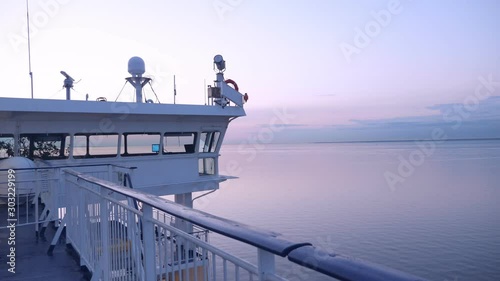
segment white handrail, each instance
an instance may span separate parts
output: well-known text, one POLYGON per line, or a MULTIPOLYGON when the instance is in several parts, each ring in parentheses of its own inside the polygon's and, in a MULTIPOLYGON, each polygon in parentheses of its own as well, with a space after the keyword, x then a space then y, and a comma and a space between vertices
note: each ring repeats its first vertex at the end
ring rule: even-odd
POLYGON ((139 191, 125 188, 105 180, 100 179, 66 168, 64 172, 67 193, 67 238, 82 257, 82 266, 86 266, 93 274, 93 280, 154 280, 158 279, 201 280, 238 280, 242 279, 275 280, 281 281, 286 280, 275 273, 274 256, 288 257, 291 262, 335 278, 348 281, 362 280, 379 281, 383 280, 406 281, 425 280, 408 274, 359 260, 322 252, 322 261, 312 260, 319 250, 315 248, 309 243, 298 243, 279 238, 275 233, 264 231, 193 209, 189 209, 165 199, 139 191), (198 238, 160 220, 161 213, 165 213, 177 219, 186 221, 255 247, 258 254, 259 261, 257 266, 221 250, 198 238), (137 210, 130 202, 142 202, 142 210, 137 210))

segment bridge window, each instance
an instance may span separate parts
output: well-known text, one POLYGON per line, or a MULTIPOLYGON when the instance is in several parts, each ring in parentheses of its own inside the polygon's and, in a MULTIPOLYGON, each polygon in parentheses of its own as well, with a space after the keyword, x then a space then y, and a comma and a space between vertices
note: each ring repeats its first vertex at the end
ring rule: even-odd
POLYGON ((20 155, 28 158, 33 159, 38 158, 46 160, 59 159, 64 159, 68 158, 69 152, 68 148, 69 144, 69 134, 21 134, 19 141, 20 155))
POLYGON ((215 152, 217 147, 220 135, 220 132, 216 131, 213 131, 209 132, 202 132, 200 139, 199 150, 201 152, 215 152))
POLYGON ((75 135, 73 139, 73 157, 76 158, 80 158, 84 157, 88 154, 87 149, 87 136, 83 135, 75 135))
POLYGON ((214 175, 215 173, 215 158, 200 158, 199 161, 199 175, 214 175))
POLYGON ((0 134, 0 159, 14 156, 14 136, 12 135, 4 135, 0 134))
POLYGON ((163 154, 182 153, 194 153, 195 149, 196 133, 190 132, 188 133, 165 133, 163 141, 163 154))
POLYGON ((81 158, 85 157, 89 158, 98 157, 117 157, 118 141, 118 134, 76 134, 74 137, 74 142, 73 157, 77 158, 81 158))
POLYGON ((139 155, 155 155, 159 153, 160 141, 160 133, 124 133, 122 137, 121 156, 139 155))

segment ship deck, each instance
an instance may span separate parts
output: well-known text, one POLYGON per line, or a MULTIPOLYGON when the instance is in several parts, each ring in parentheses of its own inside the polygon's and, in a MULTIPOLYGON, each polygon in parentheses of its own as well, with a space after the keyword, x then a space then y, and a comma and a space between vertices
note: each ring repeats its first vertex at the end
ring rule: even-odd
MULTIPOLYGON (((7 241, 11 231, 7 229, 0 229, 0 280, 21 281, 43 281, 52 280, 56 281, 61 280, 87 280, 76 259, 71 250, 67 249, 63 234, 51 257, 47 253, 51 242, 56 230, 50 223, 45 232, 44 237, 36 238, 34 225, 16 226, 15 245, 15 254, 16 258, 15 269, 15 273, 9 272, 8 257, 10 246, 7 241)), ((5 205, 0 207, 0 219, 7 219, 5 205)))

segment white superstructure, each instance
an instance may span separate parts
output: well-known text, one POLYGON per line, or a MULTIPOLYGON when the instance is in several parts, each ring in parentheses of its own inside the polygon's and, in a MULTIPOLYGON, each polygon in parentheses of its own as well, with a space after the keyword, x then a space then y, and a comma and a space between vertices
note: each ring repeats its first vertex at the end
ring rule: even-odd
MULTIPOLYGON (((23 156, 34 161, 38 167, 108 164, 136 167, 134 174, 134 187, 156 195, 179 195, 179 202, 190 202, 191 192, 217 189, 220 182, 228 179, 223 175, 219 175, 218 168, 219 151, 229 123, 233 119, 245 115, 243 104, 244 95, 227 85, 222 74, 223 68, 217 71, 216 85, 209 88, 211 105, 191 105, 148 103, 142 103, 142 88, 151 79, 142 77, 145 70, 144 62, 139 56, 129 59, 128 68, 131 77, 125 78, 136 88, 136 102, 117 102, 0 98, 0 142, 4 144, 0 148, 0 164, 3 158, 23 156)), ((214 64, 219 66, 223 56, 217 55, 214 64)), ((68 99, 70 88, 66 80, 73 79, 65 73, 68 99)))

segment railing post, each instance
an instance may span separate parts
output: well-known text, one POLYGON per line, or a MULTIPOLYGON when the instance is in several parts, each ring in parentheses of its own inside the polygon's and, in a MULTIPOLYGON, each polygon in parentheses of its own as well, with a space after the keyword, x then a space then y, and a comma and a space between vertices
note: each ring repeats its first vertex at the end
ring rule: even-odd
POLYGON ((57 174, 59 179, 58 184, 58 189, 56 201, 58 213, 58 218, 56 219, 61 219, 64 217, 63 212, 67 212, 67 202, 66 198, 67 192, 65 185, 64 174, 63 169, 59 168, 56 171, 57 174), (64 206, 62 202, 66 202, 64 206))
POLYGON ((88 207, 86 199, 87 197, 84 193, 83 188, 79 187, 78 191, 74 190, 79 194, 77 202, 78 202, 78 208, 77 212, 78 218, 78 226, 74 229, 75 233, 78 237, 79 241, 79 245, 78 246, 81 252, 80 266, 84 266, 90 267, 93 271, 93 265, 87 265, 85 261, 90 259, 88 253, 92 251, 88 249, 91 246, 87 244, 87 236, 90 237, 91 233, 87 223, 85 219, 86 217, 90 220, 89 216, 87 215, 88 207))
POLYGON ((35 170, 35 185, 36 189, 34 201, 35 205, 35 227, 36 237, 38 240, 39 234, 39 198, 41 195, 41 191, 40 193, 41 187, 40 189, 41 181, 39 177, 39 173, 38 170, 35 170))
POLYGON ((275 258, 274 254, 271 253, 259 248, 258 251, 258 262, 259 280, 261 281, 265 281, 266 279, 266 275, 269 274, 274 274, 275 272, 275 258))
POLYGON ((103 280, 109 280, 110 266, 110 250, 109 243, 108 239, 110 235, 109 228, 109 219, 108 202, 106 198, 106 189, 101 187, 100 188, 100 196, 101 194, 100 203, 100 217, 101 241, 102 247, 101 245, 100 269, 103 273, 103 280))
POLYGON ((157 280, 156 273, 155 242, 154 227, 152 220, 153 216, 152 206, 144 204, 142 209, 143 213, 142 226, 142 230, 143 236, 142 236, 144 247, 144 262, 143 260, 145 275, 145 280, 157 280))
POLYGON ((112 180, 114 179, 113 178, 114 166, 110 165, 109 164, 107 168, 108 175, 107 180, 111 182, 116 182, 112 180))

